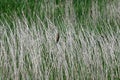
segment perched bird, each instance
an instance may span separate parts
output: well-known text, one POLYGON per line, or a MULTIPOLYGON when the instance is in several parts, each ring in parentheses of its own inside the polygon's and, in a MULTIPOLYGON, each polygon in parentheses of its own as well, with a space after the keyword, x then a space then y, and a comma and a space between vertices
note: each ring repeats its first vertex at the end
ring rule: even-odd
POLYGON ((60 39, 59 31, 56 36, 56 43, 60 42, 59 41, 59 37, 60 39))

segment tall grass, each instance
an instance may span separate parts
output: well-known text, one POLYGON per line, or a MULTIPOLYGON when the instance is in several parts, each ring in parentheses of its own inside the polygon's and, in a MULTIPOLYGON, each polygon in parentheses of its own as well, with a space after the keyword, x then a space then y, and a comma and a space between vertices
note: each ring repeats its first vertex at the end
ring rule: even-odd
MULTIPOLYGON (((83 12, 81 18, 76 18, 80 16, 79 13, 77 16, 77 9, 72 8, 78 6, 77 4, 73 5, 74 1, 70 0, 71 1, 66 1, 66 2, 63 9, 64 9, 61 14, 65 14, 59 18, 55 19, 55 22, 53 16, 51 19, 51 10, 50 12, 51 6, 54 8, 51 3, 49 10, 42 11, 46 14, 44 16, 44 20, 39 14, 35 13, 35 18, 30 17, 28 18, 23 12, 21 17, 14 13, 14 17, 7 14, 1 16, 0 25, 0 79, 3 80, 119 80, 120 78, 120 43, 120 33, 119 20, 120 22, 119 13, 120 15, 119 9, 120 5, 114 5, 118 3, 111 4, 113 3, 106 4, 107 8, 102 9, 99 10, 98 5, 96 2, 92 2, 93 5, 88 9, 85 12, 88 10, 88 15, 86 16, 83 12), (60 38, 58 43, 56 43, 56 34, 58 33, 60 34, 60 38), (48 15, 46 11, 48 11, 48 15)), ((62 10, 62 8, 59 9, 62 10)))

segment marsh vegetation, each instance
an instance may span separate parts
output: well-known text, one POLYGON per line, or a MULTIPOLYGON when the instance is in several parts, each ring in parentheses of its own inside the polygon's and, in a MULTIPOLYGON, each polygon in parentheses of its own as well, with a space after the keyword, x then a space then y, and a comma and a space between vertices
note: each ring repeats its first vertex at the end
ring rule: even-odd
POLYGON ((95 0, 97 1, 89 0, 50 0, 52 1, 46 0, 27 0, 21 1, 17 3, 17 0, 12 2, 6 1, 1 0, 1 4, 5 4, 9 6, 7 9, 4 5, 1 5, 0 16, 0 80, 119 80, 120 78, 120 0, 113 0, 109 1, 103 0, 95 0), (59 40, 56 38, 59 32, 59 40), (56 41, 57 40, 57 44, 56 41))

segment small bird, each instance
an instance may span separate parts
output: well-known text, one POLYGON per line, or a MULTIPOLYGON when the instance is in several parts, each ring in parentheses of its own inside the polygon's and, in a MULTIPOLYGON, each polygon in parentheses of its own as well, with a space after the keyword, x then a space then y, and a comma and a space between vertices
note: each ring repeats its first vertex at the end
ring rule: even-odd
POLYGON ((56 43, 60 42, 59 41, 59 37, 60 39, 59 31, 56 36, 56 43))

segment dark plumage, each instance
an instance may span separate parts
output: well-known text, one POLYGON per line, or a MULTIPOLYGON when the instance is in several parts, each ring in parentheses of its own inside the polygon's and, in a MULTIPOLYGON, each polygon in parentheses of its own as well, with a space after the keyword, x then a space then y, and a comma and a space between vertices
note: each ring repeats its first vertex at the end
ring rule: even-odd
POLYGON ((59 33, 57 33, 56 38, 56 43, 60 42, 59 41, 60 36, 59 33))

